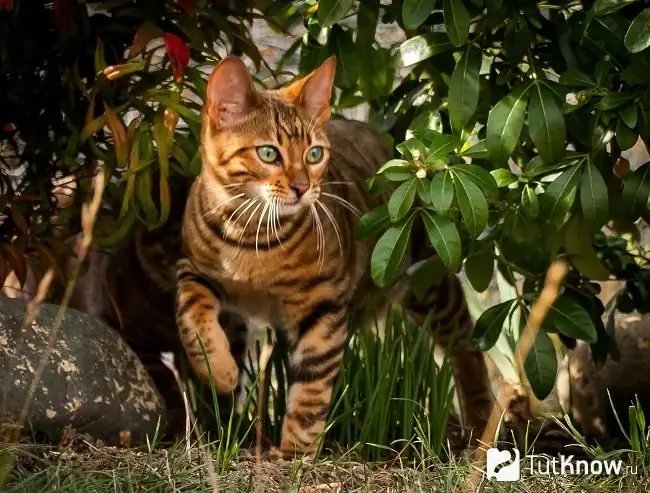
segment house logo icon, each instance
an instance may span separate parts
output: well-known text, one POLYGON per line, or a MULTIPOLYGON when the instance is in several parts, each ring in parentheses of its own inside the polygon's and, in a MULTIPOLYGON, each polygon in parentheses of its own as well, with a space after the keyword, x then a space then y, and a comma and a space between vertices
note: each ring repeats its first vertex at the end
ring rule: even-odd
POLYGON ((495 480, 498 482, 510 482, 519 480, 521 475, 520 464, 520 452, 517 450, 500 450, 496 448, 490 448, 487 450, 486 471, 487 480, 495 480))

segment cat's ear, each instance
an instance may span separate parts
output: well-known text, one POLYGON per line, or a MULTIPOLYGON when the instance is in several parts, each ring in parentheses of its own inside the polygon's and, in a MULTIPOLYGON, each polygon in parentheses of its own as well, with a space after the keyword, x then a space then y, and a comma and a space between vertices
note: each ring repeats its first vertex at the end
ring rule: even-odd
POLYGON ((336 68, 336 57, 333 55, 327 59, 317 68, 306 76, 293 83, 285 89, 286 97, 293 103, 303 108, 309 120, 323 124, 329 120, 331 112, 330 103, 336 68))
POLYGON ((253 86, 251 74, 240 58, 233 56, 229 56, 222 59, 214 68, 207 85, 206 102, 207 110, 210 117, 219 127, 227 127, 242 118, 257 103, 257 94, 253 86))

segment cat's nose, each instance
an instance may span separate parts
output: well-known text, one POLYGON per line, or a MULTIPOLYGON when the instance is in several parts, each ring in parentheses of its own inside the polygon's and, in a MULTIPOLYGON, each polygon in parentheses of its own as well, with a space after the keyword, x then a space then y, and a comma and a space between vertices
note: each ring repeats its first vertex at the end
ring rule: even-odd
POLYGON ((303 182, 292 182, 289 186, 295 193, 298 198, 299 198, 307 192, 309 188, 309 183, 303 182))

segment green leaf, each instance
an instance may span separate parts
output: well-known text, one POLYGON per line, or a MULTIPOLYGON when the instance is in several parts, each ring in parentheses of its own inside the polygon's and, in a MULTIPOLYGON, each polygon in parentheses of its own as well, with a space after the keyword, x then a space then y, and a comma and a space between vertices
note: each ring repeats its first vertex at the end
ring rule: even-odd
POLYGON ((390 217, 388 213, 388 204, 384 204, 367 212, 360 217, 356 228, 355 237, 357 241, 361 241, 373 237, 390 224, 390 217))
POLYGON ((650 194, 650 162, 641 166, 633 172, 628 174, 623 183, 623 187, 621 195, 621 207, 622 211, 630 220, 635 221, 645 212, 650 194))
POLYGON ((631 129, 620 119, 617 124, 615 135, 616 137, 616 141, 619 146, 621 150, 625 150, 629 149, 635 145, 638 139, 638 133, 634 130, 631 129))
POLYGON ((409 284, 413 291, 413 293, 419 301, 423 301, 426 295, 431 292, 431 288, 435 286, 439 286, 449 272, 448 268, 444 264, 442 260, 437 254, 414 264, 407 270, 410 280, 409 284))
POLYGON ((376 285, 381 288, 393 280, 404 258, 408 244, 412 227, 414 216, 412 215, 400 225, 396 225, 386 230, 376 243, 371 256, 371 276, 376 285))
POLYGON ((528 99, 528 90, 529 86, 522 85, 517 87, 509 94, 495 105, 493 109, 489 113, 486 136, 488 151, 488 156, 491 161, 498 166, 504 165, 518 144, 520 135, 523 127, 528 99))
POLYGON ((537 217, 539 213, 539 201, 536 193, 533 187, 527 184, 524 188, 522 192, 521 200, 522 210, 526 216, 533 219, 537 217))
POLYGON ((638 121, 638 109, 636 104, 631 104, 624 107, 619 110, 619 116, 630 129, 634 129, 637 125, 638 121))
POLYGON ((593 7, 593 11, 595 15, 600 16, 610 14, 624 7, 629 4, 636 2, 638 0, 595 0, 593 7))
POLYGON ((487 199, 497 200, 499 196, 498 186, 492 174, 480 166, 472 164, 460 164, 453 167, 453 173, 459 173, 465 176, 475 183, 482 191, 487 199))
POLYGON ((528 380, 535 395, 539 400, 543 400, 550 394, 554 387, 557 374, 558 364, 557 358, 554 346, 549 336, 545 331, 541 330, 537 334, 536 338, 533 345, 527 355, 524 364, 524 369, 528 380))
POLYGON ((472 180, 462 173, 453 172, 454 174, 454 187, 457 200, 465 226, 470 234, 475 237, 479 236, 486 226, 488 221, 488 204, 482 191, 472 180))
POLYGON ((388 211, 392 222, 395 223, 399 222, 409 211, 413 204, 417 190, 419 179, 414 177, 410 180, 402 183, 392 194, 388 204, 388 211))
POLYGON ((423 221, 430 241, 437 254, 442 260, 445 265, 450 271, 455 272, 459 270, 461 263, 461 240, 455 223, 447 218, 434 215, 429 210, 424 210, 422 216, 423 221))
POLYGON ((627 50, 632 53, 638 53, 644 50, 650 46, 650 8, 646 8, 636 17, 629 27, 625 35, 624 44, 627 50))
POLYGON ((577 301, 562 294, 551 307, 547 316, 547 322, 560 333, 568 337, 593 343, 597 342, 597 333, 596 328, 591 318, 586 310, 577 301))
POLYGON ((418 178, 417 187, 417 192, 420 199, 423 203, 427 204, 431 204, 430 185, 430 181, 427 179, 422 179, 418 178))
POLYGON ((443 0, 443 11, 445 27, 450 40, 456 47, 467 43, 469 36, 469 29, 471 18, 462 0, 443 0))
POLYGON ((546 190, 541 199, 545 217, 550 222, 561 221, 574 203, 578 183, 580 176, 581 166, 574 166, 566 170, 551 183, 546 190))
POLYGON ((484 159, 488 157, 487 150, 487 143, 485 139, 483 139, 472 146, 466 150, 460 152, 460 156, 468 157, 472 159, 484 159))
POLYGON ((375 174, 382 174, 389 170, 399 169, 404 171, 408 171, 409 164, 406 160, 400 159, 392 159, 383 164, 375 174))
POLYGON ((447 159, 449 154, 459 145, 459 140, 456 136, 444 134, 430 129, 417 129, 412 133, 422 140, 428 149, 425 153, 427 156, 427 161, 434 157, 447 159))
POLYGON ((354 3, 354 0, 319 0, 318 5, 317 16, 321 23, 322 27, 329 27, 342 20, 352 7, 354 3))
POLYGON ((506 320, 515 300, 512 299, 493 306, 483 312, 476 322, 472 337, 472 341, 475 346, 482 351, 486 351, 493 347, 499 338, 506 320))
POLYGON ((387 49, 380 47, 368 47, 364 49, 364 56, 360 58, 355 54, 353 58, 355 63, 359 63, 359 76, 358 85, 361 90, 364 97, 368 100, 376 100, 388 95, 391 91, 394 79, 394 72, 391 54, 387 49))
POLYGON ((356 45, 360 48, 366 49, 374 43, 376 30, 378 22, 380 4, 379 0, 369 0, 360 3, 357 15, 357 36, 356 45))
POLYGON ((586 220, 594 230, 599 230, 609 217, 609 211, 608 192, 606 184, 599 170, 590 162, 588 162, 583 172, 580 187, 580 198, 583 214, 586 220))
POLYGON ((506 187, 511 184, 518 181, 518 177, 509 170, 503 168, 499 168, 491 171, 490 172, 496 183, 499 188, 506 187))
POLYGON ((404 0, 402 7, 402 18, 405 29, 409 30, 413 30, 420 26, 428 17, 435 7, 436 0, 404 0))
POLYGON ((544 85, 538 82, 532 89, 528 111, 528 125, 531 138, 544 162, 548 164, 555 162, 562 154, 565 146, 566 136, 566 129, 563 115, 555 99, 554 94, 544 85))
POLYGON ((599 110, 605 111, 614 109, 623 105, 633 100, 633 96, 631 94, 623 93, 610 93, 604 96, 601 100, 596 106, 599 110))
POLYGON ((449 210, 452 204, 454 196, 453 179, 451 172, 448 169, 435 174, 431 181, 430 192, 431 201, 436 211, 444 214, 449 210))
POLYGON ((568 86, 594 87, 596 84, 594 80, 588 75, 581 71, 577 69, 569 69, 561 75, 559 80, 560 84, 568 86))
POLYGON ((393 56, 393 61, 396 68, 404 68, 416 64, 433 56, 444 52, 452 48, 447 35, 443 33, 433 32, 415 36, 408 39, 400 44, 393 56))
POLYGON ((481 67, 482 55, 478 50, 472 49, 471 44, 465 52, 455 67, 449 84, 448 101, 449 115, 452 127, 457 134, 467 126, 475 112, 478 105, 480 84, 479 73, 481 67))
POLYGON ((484 249, 468 256, 465 262, 464 270, 470 283, 475 290, 479 292, 483 292, 487 290, 493 277, 494 269, 494 258, 491 251, 484 249))

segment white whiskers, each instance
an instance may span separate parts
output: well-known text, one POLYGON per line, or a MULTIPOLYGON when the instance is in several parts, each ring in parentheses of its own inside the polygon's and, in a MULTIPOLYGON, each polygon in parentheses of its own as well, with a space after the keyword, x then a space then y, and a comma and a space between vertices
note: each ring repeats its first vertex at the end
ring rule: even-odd
POLYGON ((315 204, 311 204, 310 209, 312 220, 317 232, 317 250, 319 254, 318 260, 319 270, 322 267, 324 258, 324 230, 317 210, 315 204))
MULTIPOLYGON (((263 219, 268 210, 270 206, 270 202, 266 201, 263 208, 258 221, 258 224, 255 237, 255 248, 256 254, 259 258, 258 244, 259 236, 259 234, 263 219)), ((267 231, 267 239, 268 237, 268 229, 267 231)))
POLYGON ((359 216, 361 212, 358 208, 351 203, 345 199, 334 194, 326 192, 321 192, 322 195, 329 197, 336 200, 340 203, 347 209, 357 216, 359 216))
POLYGON ((337 239, 341 255, 343 254, 341 234, 340 230, 335 218, 331 212, 328 207, 319 200, 316 200, 315 203, 319 205, 330 221, 334 229, 337 239))
POLYGON ((248 220, 247 221, 242 229, 238 242, 238 244, 240 247, 243 240, 243 238, 244 234, 248 226, 248 225, 256 213, 262 205, 261 203, 257 205, 257 206, 249 216, 248 220))
POLYGON ((229 203, 244 196, 245 195, 242 191, 242 193, 237 194, 221 202, 216 206, 203 214, 202 218, 204 218, 214 213, 220 208, 229 203))

